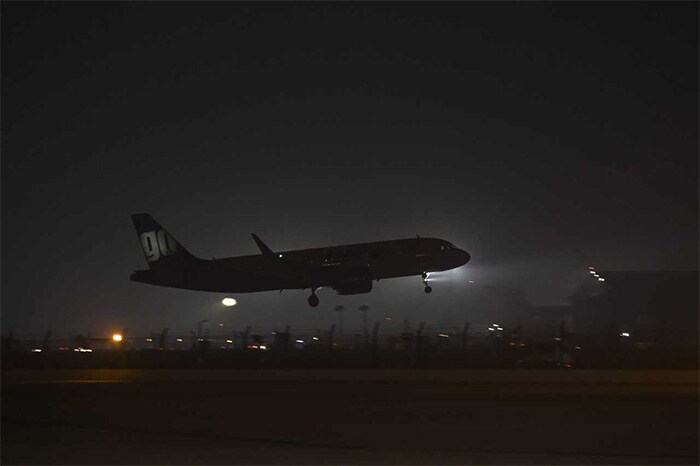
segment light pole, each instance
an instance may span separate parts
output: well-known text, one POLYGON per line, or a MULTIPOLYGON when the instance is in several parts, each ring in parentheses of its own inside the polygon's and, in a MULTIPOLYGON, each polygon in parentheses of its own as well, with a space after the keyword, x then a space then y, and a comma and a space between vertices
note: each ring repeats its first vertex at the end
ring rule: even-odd
POLYGON ((358 309, 362 312, 363 322, 363 346, 367 346, 368 340, 367 316, 367 311, 369 310, 369 306, 367 305, 361 305, 358 309))
POLYGON ((208 323, 208 319, 204 319, 197 322, 197 332, 196 337, 199 343, 203 341, 202 328, 203 324, 208 323))
MULTIPOLYGON (((229 297, 225 297, 227 298, 223 298, 221 302, 225 307, 229 308, 235 306, 236 306, 237 302, 236 299, 229 297)), ((231 326, 231 338, 232 344, 235 344, 235 334, 234 329, 232 323, 231 326)), ((227 339, 226 336, 226 332, 224 329, 224 341, 228 340, 227 339)), ((233 313, 232 316, 231 320, 233 323, 233 313)))
POLYGON ((345 308, 341 305, 336 305, 335 310, 338 314, 338 340, 341 345, 342 345, 343 341, 343 312, 345 308))

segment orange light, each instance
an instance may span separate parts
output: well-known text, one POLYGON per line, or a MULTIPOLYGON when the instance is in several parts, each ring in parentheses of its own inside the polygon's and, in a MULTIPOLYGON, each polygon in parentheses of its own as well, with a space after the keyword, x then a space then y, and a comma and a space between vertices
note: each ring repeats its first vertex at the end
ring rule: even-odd
POLYGON ((117 342, 121 342, 123 338, 121 334, 116 334, 116 333, 112 335, 112 337, 113 341, 117 342))

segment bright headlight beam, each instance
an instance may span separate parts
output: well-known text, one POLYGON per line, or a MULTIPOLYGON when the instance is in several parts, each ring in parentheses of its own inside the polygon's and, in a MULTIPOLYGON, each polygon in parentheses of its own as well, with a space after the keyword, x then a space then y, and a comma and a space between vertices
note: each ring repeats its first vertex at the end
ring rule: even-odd
POLYGON ((229 307, 233 306, 237 304, 237 301, 233 298, 227 298, 229 297, 225 298, 221 301, 223 305, 229 307))

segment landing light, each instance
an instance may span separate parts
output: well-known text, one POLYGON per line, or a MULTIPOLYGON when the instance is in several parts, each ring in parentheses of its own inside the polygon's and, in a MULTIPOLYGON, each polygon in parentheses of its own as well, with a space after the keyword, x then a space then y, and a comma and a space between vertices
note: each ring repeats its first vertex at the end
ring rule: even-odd
POLYGON ((237 301, 233 298, 227 298, 229 297, 225 298, 221 301, 223 305, 229 307, 233 306, 237 304, 237 301))
POLYGON ((599 277, 598 280, 602 282, 606 280, 605 279, 601 277, 599 277))
POLYGON ((619 334, 621 335, 619 336, 624 337, 628 337, 631 335, 627 332, 623 332, 619 334))
POLYGON ((279 258, 282 258, 283 256, 283 254, 279 254, 279 258))
POLYGON ((121 342, 123 338, 121 334, 113 334, 112 337, 113 341, 117 342, 121 342))

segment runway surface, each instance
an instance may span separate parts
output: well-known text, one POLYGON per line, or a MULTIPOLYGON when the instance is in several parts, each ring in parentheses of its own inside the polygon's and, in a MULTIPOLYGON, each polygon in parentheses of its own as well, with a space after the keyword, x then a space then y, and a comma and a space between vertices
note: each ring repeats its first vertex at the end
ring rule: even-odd
POLYGON ((698 371, 376 370, 265 370, 14 370, 2 372, 2 464, 485 464, 698 464, 698 371))

